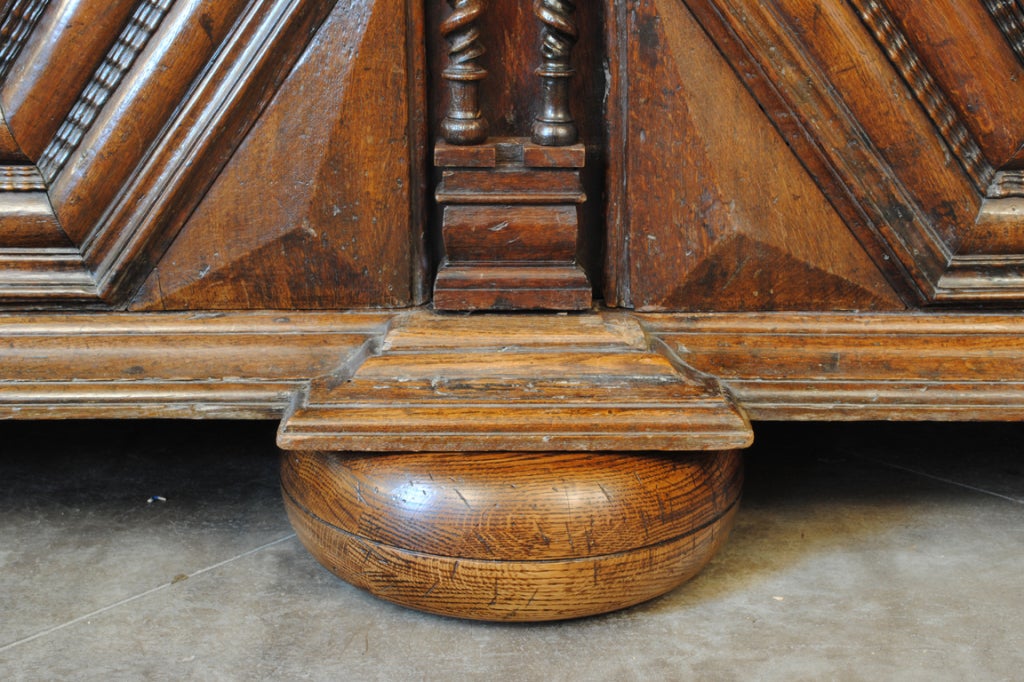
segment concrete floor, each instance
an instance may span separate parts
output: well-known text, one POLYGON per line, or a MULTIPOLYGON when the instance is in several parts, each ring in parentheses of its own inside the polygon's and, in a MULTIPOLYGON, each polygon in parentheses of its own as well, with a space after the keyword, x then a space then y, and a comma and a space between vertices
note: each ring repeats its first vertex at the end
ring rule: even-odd
POLYGON ((308 556, 291 533, 279 499, 272 423, 0 423, 0 680, 248 680, 450 680, 720 680, 1021 680, 1024 672, 1024 425, 757 425, 758 444, 749 452, 744 504, 730 543, 699 577, 668 596, 617 614, 557 624, 518 626, 473 623, 418 614, 375 599, 335 579, 308 556))

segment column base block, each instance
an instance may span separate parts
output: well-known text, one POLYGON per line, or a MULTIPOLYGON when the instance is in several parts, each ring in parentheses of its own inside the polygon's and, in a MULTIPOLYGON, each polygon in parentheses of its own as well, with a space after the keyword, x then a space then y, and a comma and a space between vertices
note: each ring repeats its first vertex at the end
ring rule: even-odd
POLYGON ((737 509, 742 481, 741 455, 736 451, 681 453, 489 453, 353 454, 313 451, 283 453, 282 484, 287 513, 302 542, 320 563, 343 579, 379 597, 415 609, 446 616, 493 621, 546 621, 595 615, 634 605, 668 592, 696 574, 707 563, 728 535, 737 509))
POLYGON ((433 303, 436 309, 448 311, 486 311, 541 310, 574 311, 588 310, 592 304, 592 291, 590 283, 582 268, 574 263, 545 265, 502 263, 501 264, 447 265, 439 271, 435 283, 433 303))

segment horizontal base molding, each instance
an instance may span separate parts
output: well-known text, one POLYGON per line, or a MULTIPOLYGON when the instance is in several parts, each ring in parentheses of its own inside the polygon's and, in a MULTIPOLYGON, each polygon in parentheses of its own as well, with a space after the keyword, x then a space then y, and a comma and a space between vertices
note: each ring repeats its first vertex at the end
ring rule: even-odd
POLYGON ((644 329, 678 353, 682 361, 700 371, 715 376, 754 420, 947 420, 1014 421, 1024 419, 1024 318, 1002 314, 809 314, 773 313, 763 314, 654 315, 642 317, 644 329))
POLYGON ((491 264, 449 264, 440 269, 435 282, 434 305, 438 310, 453 311, 581 311, 592 307, 592 287, 583 269, 575 263, 557 264, 539 264, 502 262, 491 264))
POLYGON ((1005 314, 683 314, 643 315, 612 311, 574 314, 461 315, 418 311, 369 313, 27 314, 0 316, 0 419, 128 418, 279 418, 288 413, 281 442, 290 447, 349 446, 368 449, 485 448, 529 449, 660 448, 740 447, 746 427, 736 414, 759 420, 1024 420, 1024 319, 1005 314))
POLYGON ((635 322, 618 315, 507 316, 490 314, 465 317, 450 327, 439 325, 440 315, 413 314, 387 336, 382 354, 368 359, 351 377, 314 381, 306 400, 282 422, 277 443, 285 450, 454 451, 725 450, 749 446, 753 435, 744 414, 713 384, 650 349, 635 322))
POLYGON ((392 314, 263 312, 215 314, 89 314, 0 316, 0 418, 37 419, 112 418, 279 418, 312 378, 361 361, 386 332, 392 314))

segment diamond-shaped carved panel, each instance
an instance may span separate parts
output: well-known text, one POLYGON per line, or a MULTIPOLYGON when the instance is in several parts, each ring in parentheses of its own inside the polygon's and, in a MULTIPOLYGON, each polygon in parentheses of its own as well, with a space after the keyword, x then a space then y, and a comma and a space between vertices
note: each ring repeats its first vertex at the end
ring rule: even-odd
POLYGON ((904 304, 858 239, 865 236, 851 231, 679 0, 642 0, 619 10, 617 34, 623 37, 615 52, 621 63, 612 98, 621 106, 611 150, 626 149, 618 167, 612 165, 611 249, 625 253, 625 260, 611 278, 618 288, 609 298, 642 310, 851 309, 900 309, 904 304))
MULTIPOLYGON (((403 244, 400 255, 364 251, 358 265, 373 271, 385 257, 394 259, 405 283, 394 295, 374 297, 375 305, 406 305, 415 299, 420 221, 416 220, 420 142, 412 132, 409 69, 419 68, 408 52, 406 26, 419 20, 418 4, 391 0, 362 0, 335 11, 351 18, 334 45, 314 53, 305 49, 336 4, 331 0, 225 0, 213 3, 190 0, 83 0, 69 4, 14 0, 0 7, 0 77, 0 302, 43 304, 82 302, 120 306, 131 300, 161 257, 207 194, 297 64, 308 72, 316 59, 331 63, 302 80, 306 107, 332 99, 355 57, 344 51, 348 42, 377 57, 376 72, 361 75, 360 89, 399 90, 402 102, 384 112, 403 132, 372 151, 406 187, 389 201, 404 202, 405 221, 389 221, 380 231, 383 242, 403 244), (366 18, 386 14, 398 29, 364 42, 366 18)), ((319 219, 325 194, 340 180, 322 173, 309 180, 309 197, 286 184, 253 184, 238 202, 252 207, 260 201, 293 203, 295 210, 277 226, 262 225, 272 233, 294 232, 319 219)), ((264 151, 265 163, 247 177, 273 178, 295 167, 327 169, 335 161, 306 139, 301 116, 293 116, 292 127, 277 131, 274 154, 264 151)), ((250 278, 268 271, 315 271, 325 272, 336 268, 336 258, 327 246, 319 255, 307 247, 277 256, 277 268, 246 267, 250 278)), ((344 111, 321 106, 316 124, 344 131, 344 111)), ((275 282, 260 281, 274 295, 253 305, 289 305, 289 290, 275 282)), ((342 170, 341 180, 382 193, 378 180, 342 170)), ((376 206, 362 212, 359 229, 370 227, 376 206)), ((334 291, 337 282, 322 281, 325 291, 334 291)), ((211 247, 202 257, 211 261, 217 249, 211 247)), ((362 169, 370 167, 361 156, 355 163, 362 169)))

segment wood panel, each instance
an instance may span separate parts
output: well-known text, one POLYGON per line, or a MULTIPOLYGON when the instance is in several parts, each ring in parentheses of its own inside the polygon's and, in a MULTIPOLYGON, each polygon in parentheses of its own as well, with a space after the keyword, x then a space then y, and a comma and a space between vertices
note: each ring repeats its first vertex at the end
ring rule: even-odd
MULTIPOLYGON (((0 219, 0 250, 8 267, 0 276, 0 299, 19 305, 78 301, 119 307, 128 304, 289 76, 335 3, 330 0, 241 0, 211 4, 192 0, 148 0, 138 3, 70 0, 49 6, 32 21, 17 22, 9 31, 22 39, 9 53, 9 74, 0 86, 0 104, 8 116, 0 129, 0 153, 11 166, 5 177, 23 177, 23 169, 37 169, 52 215, 45 225, 20 202, 0 219), (74 287, 68 283, 68 245, 78 250, 74 287)), ((204 201, 205 210, 238 218, 235 223, 266 231, 217 271, 234 285, 220 283, 184 306, 179 281, 210 270, 210 239, 235 246, 237 235, 214 218, 210 234, 200 238, 200 264, 177 256, 166 269, 168 301, 143 297, 153 307, 279 307, 402 306, 422 301, 425 106, 422 56, 410 41, 423 39, 419 5, 395 0, 366 0, 358 6, 337 6, 331 30, 323 32, 276 107, 277 124, 263 124, 263 141, 250 143, 242 184, 254 176, 267 180, 238 201, 229 190, 204 201), (278 169, 298 169, 292 183, 276 183, 267 163, 278 169), (315 127, 331 131, 332 144, 306 134, 315 127), (321 92, 338 110, 299 92, 321 92), (338 149, 354 152, 346 164, 338 164, 338 149), (375 33, 367 36, 363 19, 373 16, 375 33), (336 85, 335 74, 350 73, 344 88, 336 85), (271 214, 265 206, 289 205, 283 213, 271 214), (350 239, 355 232, 364 233, 355 248, 350 239), (238 202, 250 211, 236 214, 238 202), (348 247, 348 259, 336 255, 348 247)))
POLYGON ((891 315, 769 314, 647 316, 642 319, 644 328, 678 352, 682 362, 717 377, 754 420, 1019 420, 1024 418, 1024 325, 1016 315, 895 314, 891 315))
POLYGON ((335 7, 290 79, 285 83, 142 288, 132 307, 139 309, 177 309, 287 307, 291 308, 401 306, 420 302, 424 296, 422 219, 417 212, 423 201, 422 136, 415 119, 422 116, 422 100, 409 70, 419 59, 406 48, 406 34, 421 22, 403 3, 366 1, 335 7))
POLYGON ((610 100, 612 169, 609 175, 609 251, 607 300, 642 310, 687 309, 709 310, 778 309, 899 309, 903 304, 866 252, 740 83, 679 0, 644 0, 619 7, 608 40, 616 40, 614 77, 610 100))
POLYGON ((383 337, 390 317, 384 314, 311 314, 237 313, 229 316, 169 314, 85 314, 0 316, 0 419, 135 418, 279 418, 309 378, 334 371, 347 363, 359 364, 365 356, 367 345, 383 337))
POLYGON ((454 451, 713 450, 746 447, 752 436, 744 416, 715 386, 666 355, 650 350, 635 324, 626 319, 593 315, 509 318, 498 315, 477 315, 438 335, 439 315, 411 314, 385 338, 382 351, 356 369, 313 381, 308 394, 282 422, 277 443, 287 450, 450 452, 454 451), (524 322, 531 333, 522 335, 524 322))
MULTIPOLYGON (((1016 103, 1024 97, 1016 11, 1001 4, 959 0, 919 3, 873 0, 853 0, 848 3, 808 3, 795 0, 683 0, 803 165, 892 286, 908 304, 991 302, 1001 305, 1024 298, 1024 242, 1015 211, 999 200, 1021 196, 1016 157, 1021 143, 1016 103)), ((666 0, 651 17, 659 22, 680 3, 666 0)), ((692 100, 692 108, 709 107, 708 100, 692 100)))

